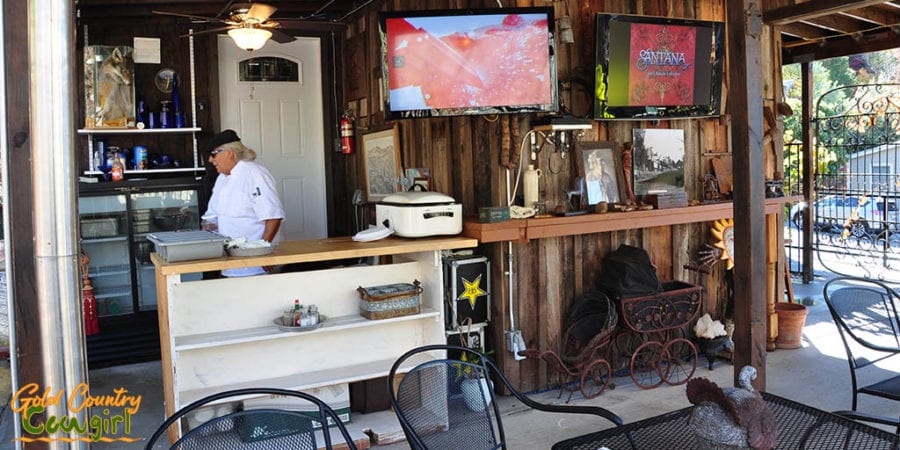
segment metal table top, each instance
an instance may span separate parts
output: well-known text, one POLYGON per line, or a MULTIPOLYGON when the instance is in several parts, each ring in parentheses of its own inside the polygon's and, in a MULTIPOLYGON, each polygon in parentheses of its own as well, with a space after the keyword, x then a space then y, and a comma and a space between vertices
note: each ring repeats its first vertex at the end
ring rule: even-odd
MULTIPOLYGON (((886 431, 768 393, 762 393, 773 413, 777 424, 777 449, 883 449, 900 450, 900 436, 886 431)), ((604 447, 614 450, 630 449, 635 450, 690 449, 695 447, 694 436, 688 424, 691 407, 690 407, 613 428, 607 429, 558 442, 553 446, 553 450, 595 450, 604 447)))

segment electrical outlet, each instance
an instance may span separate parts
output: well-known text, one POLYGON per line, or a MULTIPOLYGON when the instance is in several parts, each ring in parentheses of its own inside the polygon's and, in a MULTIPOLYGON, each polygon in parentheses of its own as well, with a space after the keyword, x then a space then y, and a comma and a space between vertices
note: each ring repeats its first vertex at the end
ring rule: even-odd
POLYGON ((526 357, 519 355, 519 352, 526 349, 524 339, 520 330, 512 330, 506 332, 506 336, 507 350, 513 353, 515 361, 522 360, 526 357))

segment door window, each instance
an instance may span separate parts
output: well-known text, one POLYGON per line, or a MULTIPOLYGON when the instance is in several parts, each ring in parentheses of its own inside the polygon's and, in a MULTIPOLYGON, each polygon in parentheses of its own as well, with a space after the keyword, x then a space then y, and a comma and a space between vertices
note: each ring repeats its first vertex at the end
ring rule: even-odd
POLYGON ((286 59, 275 57, 260 57, 243 60, 239 62, 239 81, 244 82, 299 82, 299 76, 298 63, 286 59))

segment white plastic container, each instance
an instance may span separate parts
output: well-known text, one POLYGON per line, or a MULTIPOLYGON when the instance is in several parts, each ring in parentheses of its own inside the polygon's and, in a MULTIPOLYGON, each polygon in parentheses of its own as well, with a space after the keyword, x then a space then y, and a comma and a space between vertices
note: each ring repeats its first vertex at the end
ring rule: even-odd
POLYGON ((413 191, 393 194, 386 197, 376 206, 376 225, 392 228, 396 235, 409 238, 443 235, 456 235, 462 231, 462 209, 461 204, 455 203, 453 198, 440 193, 432 192, 413 191))

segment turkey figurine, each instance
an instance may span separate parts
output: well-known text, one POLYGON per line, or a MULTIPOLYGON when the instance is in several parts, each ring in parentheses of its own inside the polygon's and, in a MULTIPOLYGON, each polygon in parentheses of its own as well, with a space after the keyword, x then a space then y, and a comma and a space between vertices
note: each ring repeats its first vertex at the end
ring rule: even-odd
POLYGON ((686 396, 693 405, 689 424, 696 437, 698 449, 741 449, 772 450, 776 444, 776 426, 774 416, 764 399, 751 385, 751 381, 756 378, 756 369, 751 366, 746 366, 741 369, 739 376, 740 387, 721 388, 713 382, 705 378, 693 378, 686 384, 686 396))

